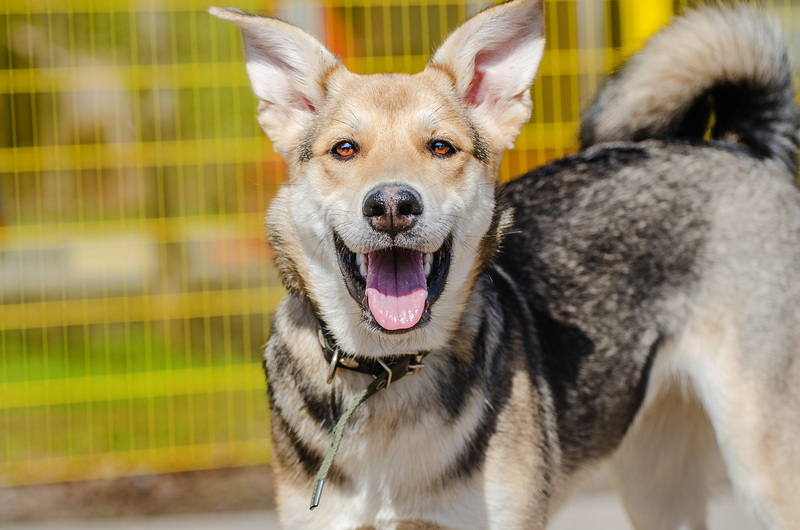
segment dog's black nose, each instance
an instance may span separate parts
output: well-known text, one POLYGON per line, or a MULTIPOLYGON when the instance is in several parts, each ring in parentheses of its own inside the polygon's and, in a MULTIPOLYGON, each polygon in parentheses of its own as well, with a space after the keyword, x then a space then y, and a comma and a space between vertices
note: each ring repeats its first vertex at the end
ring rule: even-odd
POLYGON ((395 184, 385 184, 373 188, 367 195, 364 201, 362 211, 369 224, 377 231, 387 233, 393 238, 399 234, 412 228, 423 209, 421 198, 418 192, 407 186, 395 184))

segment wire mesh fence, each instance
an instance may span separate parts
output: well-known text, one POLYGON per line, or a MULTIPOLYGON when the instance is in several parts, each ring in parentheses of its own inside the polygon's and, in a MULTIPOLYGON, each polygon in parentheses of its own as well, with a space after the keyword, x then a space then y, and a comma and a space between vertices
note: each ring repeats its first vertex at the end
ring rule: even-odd
MULTIPOLYGON (((269 463, 268 414, 259 352, 269 333, 270 316, 282 293, 263 235, 262 213, 283 178, 284 165, 257 126, 237 30, 206 15, 207 1, 1 0, 0 5, 0 339, 0 486, 269 463)), ((533 91, 534 115, 500 169, 503 180, 574 150, 579 115, 609 71, 684 4, 663 0, 548 0, 546 12, 547 50, 533 91)), ((448 31, 483 6, 483 2, 419 0, 240 1, 237 5, 247 11, 281 16, 318 36, 355 72, 418 71, 448 31)), ((792 35, 800 29, 800 7, 791 1, 765 3, 792 35)))

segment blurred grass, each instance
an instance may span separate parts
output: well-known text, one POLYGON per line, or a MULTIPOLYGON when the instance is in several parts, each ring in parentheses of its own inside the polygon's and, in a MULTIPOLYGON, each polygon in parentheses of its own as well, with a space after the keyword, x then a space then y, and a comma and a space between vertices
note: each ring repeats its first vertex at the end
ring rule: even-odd
POLYGON ((154 454, 173 454, 160 463, 172 470, 181 470, 181 462, 189 462, 187 469, 256 464, 268 459, 268 421, 263 372, 259 359, 246 355, 247 349, 216 350, 175 344, 161 331, 145 333, 141 324, 123 332, 122 325, 96 329, 75 328, 43 331, 39 336, 21 332, 5 332, 0 343, 2 355, 0 394, 0 465, 6 464, 0 484, 36 481, 46 477, 59 480, 81 475, 98 476, 162 471, 154 454), (100 469, 88 470, 81 463, 104 462, 100 469), (28 466, 13 465, 28 462, 28 466))
MULTIPOLYGON (((259 363, 260 359, 241 344, 228 350, 215 348, 209 349, 202 343, 196 347, 172 340, 164 332, 164 323, 159 323, 156 330, 146 331, 143 324, 94 325, 85 327, 51 328, 29 332, 20 330, 6 331, 0 339, 0 350, 2 357, 2 383, 50 379, 69 378, 200 368, 259 363)), ((175 322, 173 328, 182 327, 183 322, 175 322)), ((199 327, 203 324, 196 321, 195 326, 199 327)))
MULTIPOLYGON (((262 377, 247 377, 251 390, 213 392, 207 387, 203 393, 160 396, 161 385, 135 385, 143 379, 135 376, 127 380, 133 384, 120 390, 146 395, 142 397, 105 400, 92 395, 90 400, 74 403, 62 403, 46 406, 30 406, 3 410, 3 423, 8 433, 29 432, 28 436, 6 436, 2 453, 8 461, 45 460, 54 455, 67 455, 71 458, 87 455, 98 455, 149 449, 190 447, 199 444, 229 444, 243 441, 262 440, 266 445, 268 420, 266 406, 262 407, 261 423, 254 425, 244 415, 220 413, 208 414, 208 410, 225 411, 242 411, 252 406, 254 396, 263 402, 264 390, 262 377)), ((203 373, 180 372, 167 375, 180 381, 181 375, 197 378, 202 386, 203 373)), ((87 381, 95 392, 105 385, 87 381)), ((69 383, 75 385, 82 384, 79 379, 69 383)), ((257 375, 259 366, 250 367, 257 375)))

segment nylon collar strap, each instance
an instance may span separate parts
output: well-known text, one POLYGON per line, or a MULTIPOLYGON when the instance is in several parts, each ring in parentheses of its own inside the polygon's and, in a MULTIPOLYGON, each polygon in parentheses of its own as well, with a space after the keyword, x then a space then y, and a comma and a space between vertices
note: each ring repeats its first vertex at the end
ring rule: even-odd
MULTIPOLYGON (((381 373, 394 371, 394 367, 407 360, 408 373, 412 373, 423 367, 422 361, 427 352, 412 353, 380 359, 359 358, 342 352, 336 343, 333 336, 322 320, 318 318, 319 325, 318 332, 318 338, 325 360, 329 366, 327 382, 331 383, 339 367, 377 377, 381 373)), ((395 375, 389 382, 398 380, 395 375)))
POLYGON ((325 359, 329 363, 328 384, 332 381, 339 366, 373 376, 373 381, 355 397, 354 401, 338 420, 333 431, 333 440, 317 474, 310 504, 311 511, 319 505, 323 486, 340 446, 347 423, 357 407, 378 392, 409 374, 414 373, 424 366, 420 364, 426 353, 414 353, 393 357, 387 360, 358 359, 353 356, 343 355, 321 319, 318 319, 320 324, 319 337, 325 359))

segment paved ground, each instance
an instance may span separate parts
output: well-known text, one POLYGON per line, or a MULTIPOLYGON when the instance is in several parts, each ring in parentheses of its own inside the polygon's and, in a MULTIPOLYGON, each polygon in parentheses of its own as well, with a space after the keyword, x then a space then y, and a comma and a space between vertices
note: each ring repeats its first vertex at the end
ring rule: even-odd
MULTIPOLYGON (((41 522, 26 524, 0 524, 0 530, 190 530, 279 530, 274 511, 250 511, 230 513, 106 519, 90 520, 41 522)), ((550 530, 630 530, 631 526, 627 521, 621 504, 614 493, 606 491, 594 491, 579 495, 573 499, 555 519, 550 526, 550 530)), ((712 502, 709 515, 709 530, 752 530, 756 527, 749 523, 729 493, 723 493, 712 502)))
MULTIPOLYGON (((632 530, 621 503, 614 493, 606 491, 584 493, 576 497, 555 517, 550 526, 549 530, 632 530)), ((714 498, 709 506, 708 530, 755 530, 756 526, 749 521, 743 511, 728 491, 714 498)))

